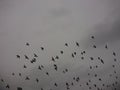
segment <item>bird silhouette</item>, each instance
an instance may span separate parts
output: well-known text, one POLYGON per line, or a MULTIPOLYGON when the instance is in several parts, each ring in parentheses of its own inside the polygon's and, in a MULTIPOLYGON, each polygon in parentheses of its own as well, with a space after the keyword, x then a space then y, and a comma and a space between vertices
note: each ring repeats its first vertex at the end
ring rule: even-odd
POLYGON ((30 79, 27 75, 25 79, 26 80, 30 80, 30 79))
POLYGON ((41 47, 42 52, 44 49, 44 47, 41 47))
POLYGON ((63 51, 60 51, 61 54, 63 54, 63 51))
POLYGON ((37 84, 39 81, 39 79, 37 77, 36 80, 37 84))
POLYGON ((36 58, 34 58, 31 60, 31 64, 32 63, 36 62, 36 58))
POLYGON ((34 53, 34 57, 38 57, 37 54, 34 53))
POLYGON ((42 70, 41 66, 38 66, 38 69, 41 70, 42 70))
POLYGON ((90 37, 93 39, 95 39, 95 37, 93 36, 90 37))
POLYGON ((20 76, 23 74, 19 73, 19 77, 20 76))
POLYGON ((68 44, 66 42, 65 45, 66 46, 68 47, 68 44))
POLYGON ((26 46, 30 46, 30 45, 27 41, 26 46))
POLYGON ((21 87, 17 87, 17 90, 22 90, 22 88, 21 87))
POLYGON ((25 59, 29 60, 29 57, 26 55, 24 55, 25 59))
POLYGON ((16 57, 20 59, 20 55, 16 55, 16 57))
POLYGON ((24 64, 23 68, 27 68, 26 64, 25 66, 24 64))
POLYGON ((76 41, 76 46, 80 47, 79 46, 79 43, 77 42, 76 41))
POLYGON ((6 88, 8 88, 9 90, 10 87, 7 83, 6 88))

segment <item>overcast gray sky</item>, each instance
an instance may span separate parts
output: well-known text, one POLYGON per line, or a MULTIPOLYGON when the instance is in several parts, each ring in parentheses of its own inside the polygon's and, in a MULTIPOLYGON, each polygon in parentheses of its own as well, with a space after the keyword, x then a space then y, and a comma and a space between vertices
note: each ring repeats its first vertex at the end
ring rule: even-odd
MULTIPOLYGON (((113 56, 109 53, 115 51, 119 53, 120 25, 120 5, 119 7, 120 1, 118 0, 60 0, 0 0, 0 79, 2 78, 6 79, 4 83, 0 82, 1 90, 7 90, 5 87, 8 82, 10 85, 10 90, 17 90, 17 86, 23 87, 23 90, 40 90, 41 87, 43 87, 47 90, 50 88, 53 88, 53 90, 66 90, 65 86, 63 85, 64 81, 72 82, 71 78, 75 75, 77 75, 82 78, 81 83, 83 83, 90 78, 94 80, 93 83, 97 83, 97 80, 92 76, 88 77, 87 74, 89 72, 94 73, 94 71, 98 73, 98 75, 102 77, 103 81, 101 82, 104 83, 108 80, 107 75, 112 72, 112 68, 109 66, 113 64, 112 60, 113 56), (90 63, 92 62, 87 61, 90 56, 96 57, 101 56, 106 60, 105 66, 101 66, 100 70, 94 69, 96 70, 89 71, 89 64, 96 65, 100 64, 97 62, 90 63), (60 68, 58 72, 56 72, 52 69, 53 67, 51 61, 51 57, 56 55, 60 56, 60 60, 57 63, 60 68), (33 53, 39 54, 38 55, 37 61, 34 65, 24 59, 25 54, 32 58, 33 53), (87 54, 85 55, 86 61, 79 62, 81 56, 79 56, 82 50, 86 50, 87 54), (43 72, 39 73, 36 68, 39 64, 43 64, 46 68, 43 72), (71 70, 65 76, 60 73, 65 67, 71 70), (76 50, 78 56, 74 57, 75 62, 73 62, 73 58, 69 55, 76 50), (49 71, 53 75, 49 78, 44 76, 45 71, 49 71), (24 78, 27 74, 33 79, 28 82, 25 81, 24 78), (37 85, 33 80, 38 76, 41 82, 37 85), (60 86, 56 88, 51 84, 54 82, 58 82, 60 86), (107 43, 109 47, 109 51, 105 51, 104 47, 107 43), (80 49, 75 47, 76 40, 80 45, 80 49), (24 77, 21 78, 17 75, 20 71, 24 77), (28 65, 27 69, 22 69, 24 64, 28 65), (17 53, 21 56, 20 60, 16 58, 17 53), (60 50, 64 50, 64 55, 60 55, 60 50), (44 46, 45 50, 41 52, 40 47, 44 46), (92 41, 90 37, 95 35, 95 39, 92 41), (93 49, 92 46, 94 44, 98 47, 95 49, 93 49), (25 46, 26 42, 30 43, 29 47, 25 46), (68 43, 68 48, 65 47, 64 43, 68 43), (16 73, 14 77, 11 74, 12 72, 16 73)), ((84 86, 80 88, 78 83, 74 83, 76 84, 70 89, 75 90, 87 90, 88 87, 83 85, 84 86)), ((113 79, 107 83, 113 83, 115 79, 111 78, 113 79)), ((118 66, 117 68, 118 72, 117 75, 120 74, 118 66)), ((115 58, 119 59, 119 55, 115 58)), ((100 85, 100 83, 97 84, 100 85)))

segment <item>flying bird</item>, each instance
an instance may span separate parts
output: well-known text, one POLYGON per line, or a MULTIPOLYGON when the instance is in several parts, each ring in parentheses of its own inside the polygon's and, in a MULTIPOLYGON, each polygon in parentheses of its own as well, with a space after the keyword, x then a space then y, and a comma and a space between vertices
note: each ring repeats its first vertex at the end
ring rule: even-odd
POLYGON ((22 90, 22 88, 21 87, 17 87, 17 90, 22 90))
POLYGON ((30 46, 30 45, 27 41, 26 46, 30 46))
POLYGON ((7 83, 6 88, 8 88, 9 90, 10 87, 7 83))
POLYGON ((29 57, 26 55, 24 55, 25 59, 29 60, 29 57))
POLYGON ((36 62, 36 58, 34 58, 31 60, 31 64, 32 63, 36 62))
POLYGON ((34 53, 34 57, 38 57, 38 55, 34 53))
POLYGON ((76 46, 80 47, 79 46, 79 43, 77 42, 76 41, 76 46))
POLYGON ((20 59, 20 55, 16 55, 16 57, 20 59))
POLYGON ((68 44, 66 42, 65 45, 66 46, 68 47, 68 44))

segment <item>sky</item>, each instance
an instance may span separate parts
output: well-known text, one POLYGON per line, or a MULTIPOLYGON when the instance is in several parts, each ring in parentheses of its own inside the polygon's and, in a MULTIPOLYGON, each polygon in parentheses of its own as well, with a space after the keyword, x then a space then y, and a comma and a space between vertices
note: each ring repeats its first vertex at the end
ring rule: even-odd
MULTIPOLYGON (((82 79, 79 83, 75 82, 75 85, 70 87, 73 90, 89 90, 88 86, 83 85, 90 79, 94 80, 91 83, 91 88, 93 83, 97 83, 100 87, 106 89, 104 90, 109 90, 119 86, 113 86, 109 88, 104 87, 99 85, 106 83, 112 83, 116 80, 114 80, 113 76, 111 80, 106 76, 113 72, 113 70, 111 66, 113 63, 112 59, 115 58, 119 59, 119 55, 115 56, 111 55, 113 51, 119 54, 120 36, 120 15, 119 11, 120 7, 119 5, 120 1, 118 0, 59 0, 0 0, 0 80, 2 77, 5 81, 0 83, 0 90, 17 90, 17 86, 22 87, 23 90, 40 90, 41 87, 45 88, 45 90, 49 90, 50 87, 54 90, 67 90, 63 84, 65 82, 72 82, 71 78, 74 76, 78 76, 82 79), (106 63, 103 66, 96 61, 92 62, 88 61, 90 56, 92 56, 95 58, 99 56, 103 57, 106 63), (23 57, 26 55, 32 60, 34 52, 38 55, 37 60, 33 65, 23 57), (100 84, 95 77, 91 76, 87 76, 88 71, 92 74, 97 73, 103 80, 100 84), (57 55, 61 58, 56 62, 51 62, 51 57, 55 57, 57 55), (94 66, 100 64, 101 68, 89 70, 90 65, 94 66), (44 71, 39 72, 37 68, 40 64, 44 65, 44 71), (81 52, 85 50, 86 52, 84 57, 85 59, 83 62, 81 59, 81 52), (71 69, 65 75, 61 73, 64 68, 71 69), (53 68, 54 63, 59 66, 57 73, 53 68), (74 52, 77 52, 77 54, 74 58, 74 63, 73 61, 73 57, 69 56, 74 52), (26 76, 30 76, 32 79, 26 82, 24 79, 26 76), (58 87, 54 87, 52 84, 55 82, 59 83, 58 87), (47 77, 44 73, 47 71, 52 75, 47 77), (37 85, 34 79, 39 77, 39 82, 37 85), (77 42, 80 44, 80 48, 74 44, 77 42), (22 72, 22 77, 18 77, 18 73, 22 72), (104 47, 106 44, 109 47, 107 51, 104 47), (8 83, 11 88, 5 88, 8 83), (60 50, 64 51, 63 55, 60 54, 60 50), (95 37, 93 41, 91 38, 91 35, 95 37), (20 54, 20 59, 15 57, 20 54), (24 63, 28 68, 23 68, 24 63), (31 45, 26 46, 27 41, 31 45), (96 49, 91 46, 96 45, 96 49), (12 74, 14 71, 15 75, 13 77, 12 74), (68 43, 68 46, 65 46, 65 43, 68 43), (41 50, 41 47, 44 47, 44 50, 41 50), (84 84, 80 87, 80 83, 84 84)), ((115 68, 118 77, 120 73, 119 70, 119 60, 118 62, 118 67, 115 68)), ((92 90, 96 90, 93 87, 92 90)))

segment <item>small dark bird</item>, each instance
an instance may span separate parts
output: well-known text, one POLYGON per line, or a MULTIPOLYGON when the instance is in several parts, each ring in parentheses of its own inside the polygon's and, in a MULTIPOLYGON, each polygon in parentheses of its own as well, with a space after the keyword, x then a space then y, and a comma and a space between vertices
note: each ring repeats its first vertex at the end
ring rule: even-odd
POLYGON ((27 46, 31 45, 27 42, 26 45, 27 46))
POLYGON ((39 79, 37 77, 36 80, 37 84, 39 81, 39 79))
POLYGON ((93 48, 96 48, 96 45, 93 45, 93 48))
POLYGON ((84 60, 84 57, 81 57, 82 60, 84 60))
POLYGON ((66 72, 68 72, 68 69, 65 69, 66 72))
POLYGON ((113 72, 116 74, 116 71, 113 72))
POLYGON ((87 52, 83 51, 84 54, 87 52))
POLYGON ((56 56, 55 59, 59 59, 59 56, 56 56))
POLYGON ((16 57, 20 59, 20 55, 16 55, 16 57))
POLYGON ((57 72, 57 66, 58 65, 54 64, 54 68, 57 72))
POLYGON ((57 87, 58 86, 57 83, 55 83, 53 84, 57 87))
POLYGON ((92 69, 92 66, 90 66, 90 69, 92 69))
POLYGON ((92 60, 94 60, 94 58, 92 57, 89 58, 92 60))
POLYGON ((71 57, 72 55, 72 58, 74 58, 74 54, 72 53, 71 57))
POLYGON ((113 55, 116 56, 116 54, 117 53, 113 52, 113 55))
POLYGON ((52 61, 55 62, 55 60, 52 56, 52 61))
POLYGON ((65 45, 66 46, 68 47, 68 44, 66 42, 65 45))
POLYGON ((13 77, 15 74, 16 73, 12 73, 13 77))
POLYGON ((42 52, 44 49, 44 47, 41 47, 42 52))
POLYGON ((17 87, 17 90, 22 90, 22 88, 21 87, 17 87))
POLYGON ((67 90, 69 90, 70 89, 68 85, 67 88, 67 90))
POLYGON ((25 59, 29 60, 29 59, 27 55, 24 55, 25 59))
POLYGON ((101 77, 100 79, 99 77, 99 81, 102 81, 101 77))
POLYGON ((91 82, 91 80, 88 81, 91 82))
POLYGON ((105 64, 104 63, 104 62, 101 58, 101 63, 105 64))
POLYGON ((43 88, 40 89, 43 90, 43 88))
POLYGON ((76 55, 76 52, 74 52, 74 55, 76 55))
POLYGON ((63 54, 63 51, 60 51, 61 54, 63 54))
POLYGON ((64 73, 65 73, 64 69, 63 72, 64 73))
POLYGON ((115 66, 116 65, 112 65, 113 69, 115 66))
POLYGON ((105 45, 105 48, 108 49, 108 47, 109 46, 105 45))
POLYGON ((40 66, 37 67, 39 68, 37 69, 42 70, 40 66))
POLYGON ((38 57, 37 54, 34 53, 34 57, 38 57))
POLYGON ((75 80, 75 77, 73 77, 73 80, 75 80))
POLYGON ((88 77, 90 74, 91 73, 88 73, 88 77))
POLYGON ((6 88, 8 88, 9 90, 10 87, 7 83, 6 88))
POLYGON ((118 76, 114 77, 117 79, 118 79, 118 76))
POLYGON ((89 87, 89 90, 93 89, 90 87, 89 87))
POLYGON ((41 64, 41 68, 44 68, 43 64, 42 66, 41 64))
POLYGON ((92 36, 90 37, 93 39, 96 37, 92 36))
POLYGON ((79 82, 80 78, 78 77, 77 76, 76 81, 79 82))
POLYGON ((94 83, 94 87, 97 87, 96 83, 95 85, 94 83))
POLYGON ((27 75, 25 79, 26 80, 30 80, 30 79, 27 75))
POLYGON ((34 58, 31 60, 31 64, 32 63, 36 62, 36 58, 34 58))
POLYGON ((4 82, 3 78, 2 80, 1 78, 1 82, 4 82))
POLYGON ((86 83, 87 87, 89 84, 87 81, 86 83))
POLYGON ((74 85, 72 81, 71 85, 73 86, 74 85))
POLYGON ((114 61, 116 62, 117 60, 115 57, 114 61))
POLYGON ((97 64, 95 67, 98 68, 97 64))
POLYGON ((19 73, 19 76, 21 76, 21 73, 19 73))
POLYGON ((98 57, 99 60, 102 58, 98 57))
POLYGON ((70 86, 69 85, 66 81, 66 86, 70 86))
POLYGON ((81 55, 83 55, 83 52, 81 52, 81 55))
POLYGON ((76 41, 76 46, 80 47, 79 46, 79 43, 77 42, 76 41))
POLYGON ((27 68, 27 66, 25 65, 22 67, 27 68))
POLYGON ((47 75, 49 76, 49 73, 47 71, 46 74, 47 75))

